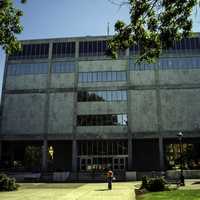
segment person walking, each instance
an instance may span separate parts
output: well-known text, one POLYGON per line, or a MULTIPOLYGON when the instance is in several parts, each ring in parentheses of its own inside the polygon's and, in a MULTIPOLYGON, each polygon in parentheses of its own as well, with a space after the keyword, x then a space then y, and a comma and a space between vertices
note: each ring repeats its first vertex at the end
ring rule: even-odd
POLYGON ((108 189, 111 190, 112 190, 112 184, 113 176, 113 172, 110 168, 109 171, 107 173, 108 189))

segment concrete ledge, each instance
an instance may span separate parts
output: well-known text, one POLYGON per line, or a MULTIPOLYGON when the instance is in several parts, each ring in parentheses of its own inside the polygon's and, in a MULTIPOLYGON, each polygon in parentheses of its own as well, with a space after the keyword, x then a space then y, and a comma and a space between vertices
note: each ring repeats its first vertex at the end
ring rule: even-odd
POLYGON ((65 182, 69 177, 70 173, 68 172, 54 172, 53 175, 53 181, 56 182, 65 182))
POLYGON ((18 172, 14 173, 7 173, 8 176, 11 177, 15 178, 17 182, 18 181, 23 181, 21 182, 26 181, 39 181, 41 177, 41 173, 37 173, 23 172, 16 173, 18 172))
MULTIPOLYGON (((183 170, 183 174, 186 179, 199 179, 200 177, 200 170, 183 170)), ((180 175, 180 170, 170 170, 166 171, 166 178, 169 179, 173 179, 171 180, 178 179, 179 179, 180 175)))
POLYGON ((133 181, 137 180, 137 178, 136 171, 126 171, 126 180, 129 181, 133 181))

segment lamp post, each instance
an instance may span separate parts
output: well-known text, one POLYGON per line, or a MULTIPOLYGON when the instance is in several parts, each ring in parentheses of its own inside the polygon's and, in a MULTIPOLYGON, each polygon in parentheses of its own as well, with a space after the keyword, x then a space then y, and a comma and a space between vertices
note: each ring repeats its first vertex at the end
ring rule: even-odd
POLYGON ((185 186, 185 184, 183 172, 183 143, 182 142, 183 134, 184 133, 180 132, 177 134, 179 141, 180 146, 179 144, 180 150, 180 166, 181 170, 180 177, 180 184, 181 186, 185 186))

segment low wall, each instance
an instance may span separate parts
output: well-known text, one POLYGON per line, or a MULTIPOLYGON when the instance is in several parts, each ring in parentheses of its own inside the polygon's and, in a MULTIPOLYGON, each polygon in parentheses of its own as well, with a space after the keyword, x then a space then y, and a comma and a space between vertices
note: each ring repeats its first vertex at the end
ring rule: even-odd
POLYGON ((68 172, 54 172, 53 175, 53 181, 56 182, 65 182, 69 177, 70 173, 68 172))
MULTIPOLYGON (((183 170, 183 174, 186 179, 199 179, 200 177, 200 170, 183 170)), ((180 178, 180 170, 167 170, 165 173, 166 178, 169 179, 173 179, 171 180, 178 179, 180 178)))
MULTIPOLYGON (((10 177, 11 177, 15 178, 17 182, 37 182, 43 180, 44 176, 42 173, 38 173, 24 172, 7 172, 9 173, 5 173, 10 177)), ((68 172, 52 172, 54 173, 45 174, 46 179, 53 182, 64 182, 68 180, 70 173, 68 172)))
POLYGON ((26 182, 32 181, 30 182, 35 181, 39 181, 41 177, 41 173, 36 173, 24 172, 20 172, 16 173, 18 172, 14 173, 14 172, 12 173, 5 173, 10 177, 12 177, 16 179, 16 181, 21 182, 28 181, 26 182))
POLYGON ((126 171, 126 180, 129 181, 133 181, 137 180, 136 171, 126 171))

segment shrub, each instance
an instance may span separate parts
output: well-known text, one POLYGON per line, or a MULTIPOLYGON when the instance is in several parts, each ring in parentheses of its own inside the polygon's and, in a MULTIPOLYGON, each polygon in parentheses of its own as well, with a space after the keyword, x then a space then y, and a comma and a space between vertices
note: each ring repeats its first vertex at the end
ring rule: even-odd
POLYGON ((0 174, 0 191, 10 191, 17 190, 18 186, 16 183, 15 179, 14 178, 10 178, 6 175, 4 174, 0 174))
POLYGON ((151 178, 146 177, 142 177, 142 184, 140 189, 144 189, 144 188, 148 190, 149 191, 154 191, 152 192, 159 191, 163 191, 167 189, 166 185, 167 183, 163 177, 151 178))
POLYGON ((140 189, 145 189, 143 188, 147 189, 148 185, 148 177, 147 176, 143 176, 142 179, 142 183, 140 189))

